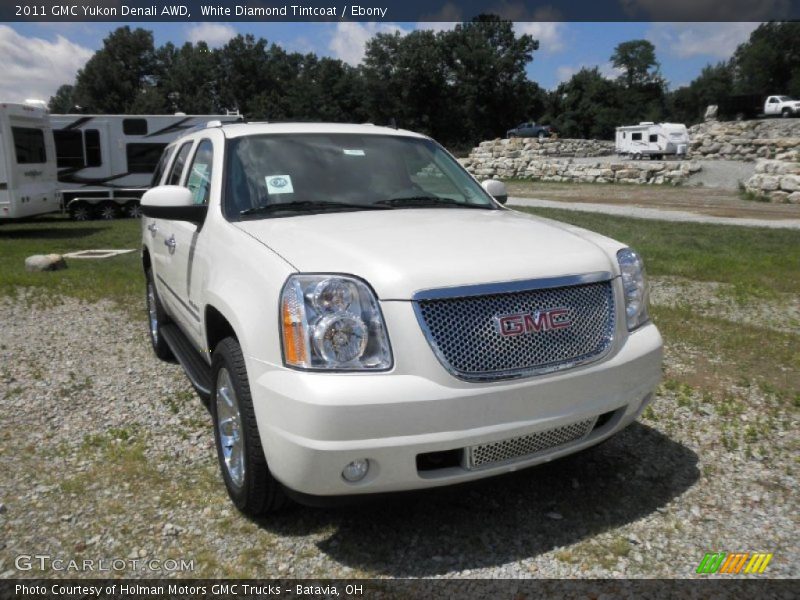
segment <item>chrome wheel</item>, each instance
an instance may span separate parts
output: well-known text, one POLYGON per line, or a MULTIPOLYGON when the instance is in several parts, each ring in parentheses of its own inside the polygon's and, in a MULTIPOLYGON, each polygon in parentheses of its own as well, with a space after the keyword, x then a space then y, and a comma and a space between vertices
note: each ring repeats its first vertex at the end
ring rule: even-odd
POLYGON ((245 468, 244 440, 242 430, 242 421, 239 409, 239 405, 230 375, 226 367, 222 367, 218 373, 216 387, 216 421, 225 468, 233 487, 240 489, 244 483, 245 468))
POLYGON ((147 282, 147 305, 150 334, 154 345, 158 343, 158 319, 157 308, 154 285, 151 280, 147 282))
POLYGON ((116 218, 117 211, 115 206, 111 204, 104 204, 99 213, 102 220, 112 220, 116 218))
POLYGON ((86 221, 90 219, 90 212, 88 206, 82 204, 77 206, 76 206, 70 210, 71 214, 71 218, 76 221, 86 221))
POLYGON ((142 214, 140 205, 138 204, 132 204, 128 207, 127 211, 129 218, 141 218, 142 214))

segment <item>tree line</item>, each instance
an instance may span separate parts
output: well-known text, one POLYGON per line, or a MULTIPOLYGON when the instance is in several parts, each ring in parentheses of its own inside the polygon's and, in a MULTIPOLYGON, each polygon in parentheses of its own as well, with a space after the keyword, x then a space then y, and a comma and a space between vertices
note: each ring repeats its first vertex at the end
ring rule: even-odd
POLYGON ((800 94, 800 22, 762 23, 728 61, 708 66, 687 86, 670 91, 661 73, 653 44, 645 39, 619 43, 610 59, 620 75, 614 80, 605 76, 596 68, 584 68, 550 92, 527 78, 526 70, 540 44, 528 34, 516 35, 510 22, 487 14, 447 31, 418 30, 405 35, 381 33, 368 40, 364 60, 356 68, 340 60, 308 53, 288 52, 277 44, 249 35, 238 35, 219 48, 211 48, 204 42, 155 46, 152 31, 120 27, 110 34, 71 84, 62 85, 50 100, 51 112, 151 114, 171 113, 214 114, 236 109, 251 120, 296 120, 387 123, 429 134, 450 147, 465 148, 481 140, 502 136, 507 129, 527 119, 554 125, 562 137, 610 138, 616 126, 646 120, 694 123, 702 119, 705 106, 733 93, 777 93, 800 94))

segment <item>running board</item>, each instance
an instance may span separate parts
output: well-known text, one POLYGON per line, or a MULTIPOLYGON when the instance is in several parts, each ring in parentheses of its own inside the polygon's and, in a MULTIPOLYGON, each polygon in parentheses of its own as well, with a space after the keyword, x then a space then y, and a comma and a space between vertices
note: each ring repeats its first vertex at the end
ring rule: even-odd
POLYGON ((212 383, 212 375, 210 367, 179 328, 175 324, 161 325, 160 333, 183 368, 188 378, 199 395, 206 401, 210 399, 212 383))

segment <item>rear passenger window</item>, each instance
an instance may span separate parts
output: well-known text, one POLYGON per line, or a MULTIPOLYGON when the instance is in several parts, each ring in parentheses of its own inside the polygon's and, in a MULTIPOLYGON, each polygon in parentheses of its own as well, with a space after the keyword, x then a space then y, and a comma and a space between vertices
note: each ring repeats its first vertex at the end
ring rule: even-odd
POLYGON ((151 181, 151 188, 159 185, 167 164, 172 154, 174 147, 169 147, 164 150, 153 174, 151 181))
POLYGON ((181 180, 181 175, 193 142, 190 141, 183 144, 178 152, 178 153, 173 164, 166 184, 171 185, 179 185, 181 180))
POLYGON ((138 118, 130 118, 128 119, 124 119, 122 123, 123 133, 126 135, 146 135, 148 131, 146 119, 138 118))

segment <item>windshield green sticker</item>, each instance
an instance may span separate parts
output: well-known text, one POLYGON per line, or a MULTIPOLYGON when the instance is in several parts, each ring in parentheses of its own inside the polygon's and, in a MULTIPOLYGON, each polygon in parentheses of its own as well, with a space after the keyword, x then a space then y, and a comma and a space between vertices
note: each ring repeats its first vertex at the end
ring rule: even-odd
POLYGON ((290 175, 272 175, 270 176, 266 176, 265 179, 268 194, 285 194, 294 192, 290 175))
POLYGON ((365 156, 365 153, 363 149, 343 149, 343 153, 346 155, 353 156, 365 156))

